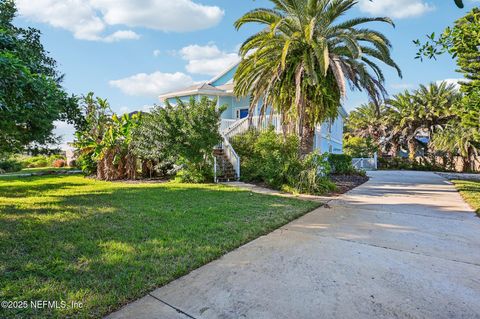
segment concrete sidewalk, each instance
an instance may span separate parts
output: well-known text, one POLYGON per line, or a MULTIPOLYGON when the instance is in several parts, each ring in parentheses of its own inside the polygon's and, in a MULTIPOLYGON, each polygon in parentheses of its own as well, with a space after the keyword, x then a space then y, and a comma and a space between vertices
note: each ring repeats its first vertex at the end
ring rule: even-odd
POLYGON ((480 220, 462 199, 451 184, 438 175, 424 172, 387 172, 371 172, 371 181, 328 203, 331 208, 321 208, 208 264, 128 305, 108 317, 114 318, 307 318, 480 318, 480 220))

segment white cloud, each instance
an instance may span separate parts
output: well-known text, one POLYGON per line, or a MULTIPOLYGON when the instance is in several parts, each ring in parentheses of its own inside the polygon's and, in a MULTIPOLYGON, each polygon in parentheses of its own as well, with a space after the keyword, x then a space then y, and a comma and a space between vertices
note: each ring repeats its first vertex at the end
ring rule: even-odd
POLYGON ((136 40, 140 38, 140 36, 136 33, 130 30, 120 30, 122 31, 117 31, 103 39, 106 42, 115 42, 123 40, 136 40))
POLYGON ((464 82, 469 80, 462 78, 448 78, 446 79, 445 79, 437 81, 436 82, 437 85, 442 84, 440 83, 445 82, 449 85, 451 84, 455 86, 456 89, 460 89, 460 84, 458 83, 462 81, 464 82))
POLYGON ((156 58, 157 57, 161 55, 161 50, 157 49, 156 48, 153 52, 153 54, 156 58))
POLYGON ((435 9, 433 5, 423 0, 359 0, 359 7, 361 11, 366 12, 372 15, 376 15, 387 16, 394 18, 402 18, 417 17, 435 9))
POLYGON ((136 39, 140 37, 131 30, 118 31, 110 35, 103 34, 108 26, 144 27, 156 30, 182 32, 204 29, 214 26, 223 18, 224 11, 216 6, 209 6, 198 4, 191 0, 143 0, 139 1, 125 0, 17 0, 16 2, 20 15, 27 18, 71 31, 77 39, 112 42, 127 39, 136 39))
POLYGON ((184 60, 187 60, 186 70, 190 73, 195 74, 202 74, 214 76, 220 73, 234 63, 239 61, 239 56, 235 53, 230 53, 222 51, 214 44, 210 44, 203 46, 198 45, 190 45, 181 49, 180 54, 184 60))
POLYGON ((158 71, 150 74, 141 73, 122 79, 110 81, 109 84, 122 90, 125 94, 135 96, 141 96, 156 97, 160 94, 175 90, 184 87, 192 85, 195 83, 190 76, 180 72, 172 73, 163 73, 158 71))

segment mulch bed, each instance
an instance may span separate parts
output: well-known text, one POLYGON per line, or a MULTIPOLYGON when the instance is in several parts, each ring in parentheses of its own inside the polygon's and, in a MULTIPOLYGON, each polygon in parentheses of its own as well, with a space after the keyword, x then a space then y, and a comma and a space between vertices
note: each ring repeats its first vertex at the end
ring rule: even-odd
POLYGON ((336 194, 342 194, 368 181, 370 179, 366 176, 356 175, 331 175, 329 176, 333 183, 335 183, 337 187, 337 190, 333 193, 336 194))

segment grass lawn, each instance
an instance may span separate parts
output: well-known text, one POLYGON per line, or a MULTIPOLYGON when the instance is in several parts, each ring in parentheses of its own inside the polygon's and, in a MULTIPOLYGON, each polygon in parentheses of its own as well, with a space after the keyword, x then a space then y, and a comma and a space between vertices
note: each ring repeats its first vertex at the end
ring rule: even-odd
POLYGON ((267 233, 317 207, 318 203, 287 198, 256 194, 220 185, 198 185, 167 183, 161 184, 135 184, 100 182, 77 175, 65 176, 17 177, 0 177, 0 300, 38 300, 65 301, 69 305, 72 301, 83 302, 83 308, 47 309, 38 310, 22 309, 0 310, 0 318, 100 317, 162 285, 167 283, 257 237, 267 233))
POLYGON ((476 181, 456 180, 451 181, 454 183, 456 187, 459 191, 464 199, 476 210, 477 214, 480 214, 480 182, 476 181))

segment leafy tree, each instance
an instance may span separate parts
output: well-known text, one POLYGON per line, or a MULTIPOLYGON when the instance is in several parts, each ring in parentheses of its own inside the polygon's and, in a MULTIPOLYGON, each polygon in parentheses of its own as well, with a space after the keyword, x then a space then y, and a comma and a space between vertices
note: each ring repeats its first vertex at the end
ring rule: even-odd
POLYGON ((344 153, 354 158, 360 158, 373 157, 374 153, 378 150, 378 147, 371 138, 367 138, 356 136, 352 136, 354 137, 349 137, 344 139, 344 153))
POLYGON ((177 99, 177 105, 171 105, 168 101, 164 107, 157 106, 150 114, 145 116, 144 122, 138 127, 134 140, 134 152, 139 158, 151 161, 154 165, 161 166, 166 162, 171 162, 185 166, 183 176, 188 180, 187 175, 196 177, 192 181, 202 181, 211 177, 213 169, 212 162, 212 149, 222 141, 219 131, 220 116, 226 107, 217 108, 217 101, 202 97, 199 102, 193 98, 187 103, 177 99))
POLYGON ((479 42, 480 28, 480 8, 475 8, 464 17, 456 21, 453 28, 448 27, 438 39, 433 32, 429 37, 427 42, 422 44, 419 40, 414 41, 419 48, 416 58, 422 59, 423 57, 432 58, 445 53, 451 54, 453 58, 457 58, 458 71, 464 75, 465 81, 460 82, 461 90, 464 96, 457 110, 458 114, 461 118, 462 125, 466 128, 473 128, 474 133, 473 137, 475 141, 480 141, 480 50, 479 42))
POLYGON ((53 122, 57 120, 65 120, 78 125, 82 125, 82 117, 78 107, 76 97, 68 96, 61 86, 62 77, 58 72, 56 63, 45 50, 40 41, 40 31, 32 28, 25 29, 16 27, 12 24, 17 10, 12 0, 0 0, 0 154, 18 152, 31 143, 43 144, 55 141, 52 131, 54 127, 53 122))
POLYGON ((271 0, 275 5, 273 9, 258 8, 249 12, 234 23, 237 30, 247 23, 259 23, 267 27, 252 36, 243 43, 240 50, 242 60, 235 75, 235 95, 240 96, 251 96, 251 109, 262 99, 263 103, 262 114, 268 111, 266 105, 270 105, 283 116, 284 124, 295 123, 300 139, 300 152, 303 156, 313 150, 314 127, 328 118, 336 118, 342 97, 346 94, 346 81, 354 88, 366 91, 373 102, 378 106, 385 95, 383 71, 377 63, 382 62, 396 69, 401 76, 400 70, 390 56, 391 43, 382 33, 363 27, 365 23, 376 21, 394 25, 389 18, 361 18, 339 21, 357 2, 353 0, 287 0, 281 1, 271 0))

